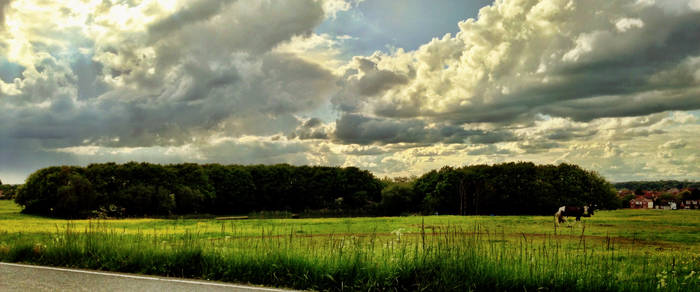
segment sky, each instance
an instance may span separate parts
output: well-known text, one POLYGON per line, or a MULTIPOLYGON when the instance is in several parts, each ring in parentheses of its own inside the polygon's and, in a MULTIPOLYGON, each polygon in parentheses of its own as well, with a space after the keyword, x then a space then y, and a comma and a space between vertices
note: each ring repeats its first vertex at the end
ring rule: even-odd
POLYGON ((435 0, 191 0, 169 1, 147 0, 0 0, 0 180, 5 183, 22 183, 34 170, 53 165, 81 165, 112 161, 119 162, 255 164, 287 163, 297 165, 354 166, 384 177, 419 175, 440 167, 523 161, 545 164, 574 163, 616 181, 668 179, 700 181, 700 0, 435 0))

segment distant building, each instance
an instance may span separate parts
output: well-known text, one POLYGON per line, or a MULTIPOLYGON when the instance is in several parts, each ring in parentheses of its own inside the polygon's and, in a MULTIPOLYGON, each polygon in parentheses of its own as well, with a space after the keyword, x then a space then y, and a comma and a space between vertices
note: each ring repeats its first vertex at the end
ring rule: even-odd
POLYGON ((645 197, 646 196, 638 196, 628 202, 630 203, 630 208, 635 209, 651 209, 654 207, 653 200, 645 197))
POLYGON ((654 200, 655 199, 661 195, 661 192, 659 191, 644 190, 643 192, 644 192, 643 196, 648 199, 654 200))
POLYGON ((677 204, 674 202, 668 202, 668 204, 666 205, 656 205, 656 209, 671 210, 676 210, 677 208, 677 204))
POLYGON ((683 209, 700 209, 700 200, 683 200, 680 205, 680 208, 683 209))

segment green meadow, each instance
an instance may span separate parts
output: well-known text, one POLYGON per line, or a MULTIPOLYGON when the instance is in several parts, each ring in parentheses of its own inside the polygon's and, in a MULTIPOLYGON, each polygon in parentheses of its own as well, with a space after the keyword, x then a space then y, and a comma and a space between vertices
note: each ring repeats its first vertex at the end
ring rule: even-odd
POLYGON ((222 220, 210 219, 130 219, 108 220, 62 220, 19 214, 20 208, 11 201, 0 201, 0 260, 4 261, 216 280, 300 289, 341 291, 368 290, 418 290, 533 291, 700 291, 700 211, 630 210, 600 211, 578 223, 572 219, 557 227, 552 216, 428 216, 353 218, 222 220))

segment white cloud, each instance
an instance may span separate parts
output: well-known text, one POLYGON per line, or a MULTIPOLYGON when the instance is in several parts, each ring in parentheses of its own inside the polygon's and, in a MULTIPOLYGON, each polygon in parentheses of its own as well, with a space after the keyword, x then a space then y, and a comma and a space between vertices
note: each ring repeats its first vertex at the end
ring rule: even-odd
POLYGON ((520 160, 540 163, 573 162, 599 171, 615 180, 650 178, 672 174, 684 178, 700 178, 697 159, 700 104, 700 49, 695 29, 700 23, 698 1, 552 0, 497 1, 481 10, 478 18, 459 22, 459 32, 436 38, 411 52, 397 47, 390 52, 352 57, 348 63, 340 59, 348 37, 314 33, 318 25, 338 12, 355 8, 360 1, 318 0, 259 1, 251 0, 145 1, 11 1, 0 1, 0 19, 6 22, 0 33, 0 61, 21 69, 0 78, 0 175, 16 171, 28 172, 45 165, 137 160, 156 162, 287 163, 360 166, 382 175, 416 175, 435 167, 520 160))
POLYGON ((623 32, 635 28, 641 28, 644 26, 644 22, 640 19, 636 18, 623 18, 616 21, 615 25, 618 31, 623 32))
POLYGON ((659 146, 661 147, 658 148, 663 149, 680 149, 686 147, 687 143, 682 139, 678 139, 670 141, 669 141, 659 146))
MULTIPOLYGON (((631 6, 625 1, 512 1, 495 3, 482 9, 478 20, 471 19, 460 23, 460 33, 436 39, 412 52, 397 51, 391 55, 376 54, 368 59, 386 75, 402 76, 402 82, 376 79, 373 88, 382 88, 361 99, 339 98, 334 101, 339 107, 389 117, 446 119, 459 123, 503 121, 532 118, 537 112, 559 116, 569 116, 577 120, 588 120, 600 117, 640 115, 670 110, 700 107, 693 88, 680 95, 672 89, 648 80, 673 64, 678 64, 700 53, 700 47, 687 32, 699 22, 697 15, 687 11, 678 15, 664 13, 656 6, 631 6), (610 106, 633 98, 642 99, 633 106, 610 106), (604 3, 607 10, 595 9, 604 3)), ((356 89, 361 64, 353 61, 345 70, 346 87, 356 89)))
POLYGON ((699 11, 700 11, 700 0, 690 0, 688 4, 689 7, 694 10, 699 11))

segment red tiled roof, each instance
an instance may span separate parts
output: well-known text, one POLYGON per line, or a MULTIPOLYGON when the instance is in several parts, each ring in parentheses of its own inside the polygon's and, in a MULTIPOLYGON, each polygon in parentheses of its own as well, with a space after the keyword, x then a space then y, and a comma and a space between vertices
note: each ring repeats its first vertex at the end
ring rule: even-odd
POLYGON ((650 199, 645 197, 646 196, 638 196, 633 199, 629 201, 643 201, 647 202, 654 201, 650 199))

